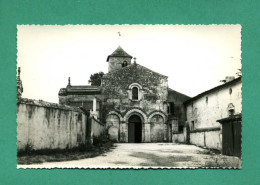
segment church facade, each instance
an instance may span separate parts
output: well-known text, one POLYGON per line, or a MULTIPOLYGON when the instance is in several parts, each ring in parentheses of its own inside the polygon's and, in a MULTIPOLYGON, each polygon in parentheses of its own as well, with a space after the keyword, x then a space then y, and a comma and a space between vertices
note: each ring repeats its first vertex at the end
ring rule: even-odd
POLYGON ((71 85, 70 78, 66 88, 61 88, 59 92, 59 103, 72 106, 81 107, 92 111, 101 122, 105 124, 111 137, 115 140, 119 142, 141 143, 142 142, 172 142, 172 132, 177 132, 182 130, 186 119, 185 114, 185 108, 183 103, 189 99, 189 97, 169 88, 168 85, 168 77, 151 70, 137 63, 133 57, 126 52, 119 46, 112 54, 107 57, 108 71, 102 78, 100 86, 75 86, 71 85))

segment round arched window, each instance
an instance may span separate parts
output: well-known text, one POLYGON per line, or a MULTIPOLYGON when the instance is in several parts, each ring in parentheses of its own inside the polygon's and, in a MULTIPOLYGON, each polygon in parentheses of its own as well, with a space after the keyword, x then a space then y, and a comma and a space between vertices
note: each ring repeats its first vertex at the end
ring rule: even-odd
POLYGON ((138 88, 137 87, 133 87, 132 90, 132 99, 134 100, 138 100, 138 88))
POLYGON ((128 93, 129 95, 129 99, 134 101, 138 101, 142 99, 143 96, 142 91, 142 86, 140 84, 136 83, 133 83, 129 85, 128 93))
POLYGON ((126 67, 127 65, 127 61, 124 61, 122 65, 122 67, 126 67))

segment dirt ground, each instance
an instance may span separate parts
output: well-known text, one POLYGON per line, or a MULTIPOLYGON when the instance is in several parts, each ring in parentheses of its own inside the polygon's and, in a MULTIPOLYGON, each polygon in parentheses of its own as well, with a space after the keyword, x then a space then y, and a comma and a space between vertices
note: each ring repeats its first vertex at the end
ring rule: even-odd
POLYGON ((206 149, 201 148, 193 145, 189 145, 168 143, 142 143, 138 144, 122 143, 120 144, 115 144, 116 147, 110 151, 99 156, 91 158, 77 160, 61 162, 51 162, 39 164, 25 165, 18 165, 17 168, 85 168, 151 168, 193 168, 220 168, 241 168, 241 159, 237 157, 225 156, 220 154, 216 154, 206 149))

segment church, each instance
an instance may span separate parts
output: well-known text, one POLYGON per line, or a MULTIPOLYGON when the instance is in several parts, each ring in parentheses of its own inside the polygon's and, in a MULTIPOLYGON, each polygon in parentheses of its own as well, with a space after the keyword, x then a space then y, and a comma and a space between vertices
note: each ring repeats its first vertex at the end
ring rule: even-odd
POLYGON ((184 102, 191 98, 168 87, 168 77, 151 70, 137 63, 136 60, 119 46, 112 54, 108 55, 106 61, 108 65, 108 72, 102 77, 100 86, 83 85, 79 86, 73 86, 69 77, 67 88, 61 88, 59 92, 59 103, 65 105, 81 107, 92 112, 101 123, 105 124, 111 137, 118 142, 140 143, 145 142, 172 142, 172 136, 174 132, 182 132, 185 124, 186 116, 184 102))

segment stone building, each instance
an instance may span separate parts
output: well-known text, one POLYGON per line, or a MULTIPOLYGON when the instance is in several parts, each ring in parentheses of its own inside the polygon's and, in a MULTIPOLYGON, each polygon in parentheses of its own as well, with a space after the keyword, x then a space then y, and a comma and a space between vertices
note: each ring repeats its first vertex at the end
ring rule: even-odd
POLYGON ((133 57, 126 52, 119 46, 112 54, 107 57, 108 67, 108 73, 102 77, 101 86, 72 86, 69 78, 67 88, 61 88, 59 92, 59 103, 74 106, 83 107, 91 111, 101 122, 105 123, 111 138, 120 142, 158 142, 171 141, 172 137, 172 133, 183 129, 186 120, 184 102, 190 98, 185 95, 173 90, 168 87, 168 77, 151 70, 137 63, 133 57))
MULTIPOLYGON (((241 90, 242 86, 241 77, 235 78, 227 77, 224 81, 225 83, 221 85, 204 92, 184 102, 186 109, 187 127, 190 131, 188 138, 189 142, 196 145, 215 149, 222 150, 222 132, 223 134, 222 125, 217 121, 226 118, 241 115, 242 111, 242 103, 241 90)), ((232 129, 228 135, 232 136, 232 129)))

